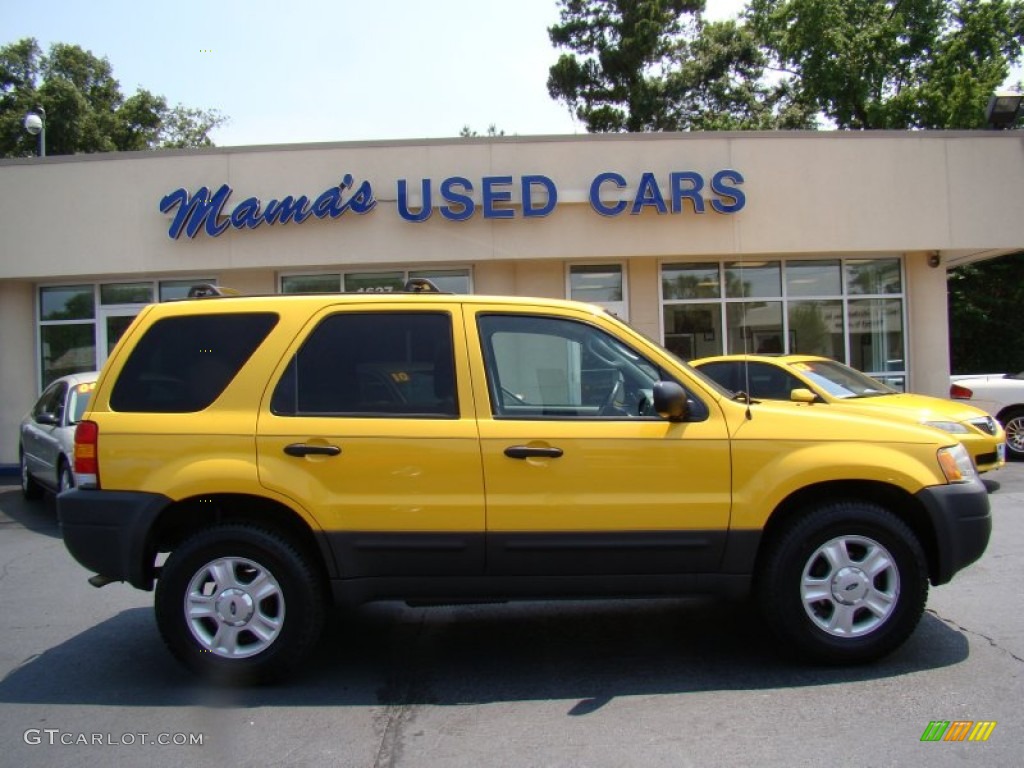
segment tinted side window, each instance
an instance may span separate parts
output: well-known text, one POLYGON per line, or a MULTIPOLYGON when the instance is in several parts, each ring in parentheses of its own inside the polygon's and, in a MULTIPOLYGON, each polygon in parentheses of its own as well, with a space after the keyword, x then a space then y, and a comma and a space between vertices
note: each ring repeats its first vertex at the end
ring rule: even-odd
POLYGON ((719 362, 701 366, 699 370, 724 387, 734 392, 748 392, 754 399, 789 400, 791 391, 805 386, 801 381, 778 366, 759 362, 719 362))
POLYGON ((276 324, 279 317, 272 313, 210 314, 164 318, 154 323, 132 351, 113 388, 110 403, 113 410, 131 412, 180 413, 200 411, 208 407, 219 396, 276 324))
POLYGON ((796 388, 805 387, 798 379, 782 369, 773 365, 761 363, 751 363, 749 367, 750 393, 752 397, 762 399, 789 400, 791 391, 796 388))
POLYGON ((697 370, 724 388, 733 392, 746 391, 743 381, 742 372, 740 364, 727 362, 718 362, 701 365, 697 370))
POLYGON ((270 407, 275 414, 286 416, 430 416, 457 417, 459 413, 456 393, 452 338, 452 322, 449 314, 436 312, 373 312, 369 313, 340 313, 325 318, 310 335, 291 362, 274 392, 270 407))

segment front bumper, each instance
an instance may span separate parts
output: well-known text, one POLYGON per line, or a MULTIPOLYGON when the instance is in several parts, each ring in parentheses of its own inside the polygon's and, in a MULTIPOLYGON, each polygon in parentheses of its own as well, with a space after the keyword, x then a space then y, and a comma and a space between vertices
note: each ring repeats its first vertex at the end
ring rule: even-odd
POLYGON ((992 524, 987 490, 980 480, 974 478, 972 482, 929 487, 918 492, 917 497, 925 507, 935 533, 936 545, 936 556, 931 576, 932 583, 937 586, 949 582, 955 573, 977 560, 984 552, 990 539, 992 524))
POLYGON ((154 575, 153 554, 149 549, 147 542, 155 520, 171 500, 160 494, 79 489, 75 488, 57 496, 57 513, 65 546, 73 557, 87 569, 114 581, 126 581, 137 588, 149 591, 153 588, 154 575))

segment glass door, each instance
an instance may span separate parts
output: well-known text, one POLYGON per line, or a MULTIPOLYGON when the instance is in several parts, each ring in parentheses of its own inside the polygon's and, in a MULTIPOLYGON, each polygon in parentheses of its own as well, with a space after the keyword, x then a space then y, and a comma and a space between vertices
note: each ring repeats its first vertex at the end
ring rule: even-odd
POLYGON ((144 305, 132 307, 123 306, 115 308, 101 307, 98 311, 97 368, 102 367, 120 338, 144 305))

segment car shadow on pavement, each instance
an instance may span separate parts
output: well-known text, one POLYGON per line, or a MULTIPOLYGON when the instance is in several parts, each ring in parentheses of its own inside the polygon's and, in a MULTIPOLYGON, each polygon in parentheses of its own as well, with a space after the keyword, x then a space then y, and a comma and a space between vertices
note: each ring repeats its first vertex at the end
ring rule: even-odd
POLYGON ((150 609, 134 607, 22 663, 0 682, 0 702, 62 705, 259 707, 278 706, 387 706, 444 705, 563 699, 577 702, 567 714, 587 715, 617 697, 715 691, 781 689, 900 677, 906 674, 955 665, 969 658, 968 638, 927 612, 913 636, 900 650, 877 663, 850 667, 825 667, 792 661, 780 654, 746 604, 689 600, 602 601, 429 608, 411 608, 397 604, 379 604, 332 615, 322 643, 293 676, 282 685, 245 688, 216 687, 186 673, 163 647, 150 609))
POLYGON ((53 494, 45 493, 42 498, 34 500, 25 500, 18 486, 2 486, 0 490, 0 525, 14 523, 30 531, 57 538, 61 537, 56 514, 56 498, 53 494))

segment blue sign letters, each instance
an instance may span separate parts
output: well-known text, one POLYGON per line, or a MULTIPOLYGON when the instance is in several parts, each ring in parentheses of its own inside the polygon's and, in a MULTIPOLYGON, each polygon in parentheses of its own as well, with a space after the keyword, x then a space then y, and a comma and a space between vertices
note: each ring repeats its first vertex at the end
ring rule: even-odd
POLYGON ((166 195, 160 202, 160 212, 166 213, 177 209, 168 231, 170 237, 177 240, 183 232, 193 239, 202 228, 211 237, 217 237, 230 226, 236 229, 255 229, 264 223, 270 225, 302 222, 313 216, 319 219, 341 217, 347 210, 360 215, 370 212, 377 204, 368 181, 363 181, 355 191, 346 198, 345 191, 353 188, 354 180, 351 174, 346 174, 338 185, 329 188, 319 195, 312 204, 306 195, 295 198, 290 195, 280 200, 270 200, 262 210, 260 200, 254 197, 247 198, 237 205, 228 217, 224 215, 224 208, 233 190, 225 183, 213 194, 208 187, 200 187, 192 196, 182 187, 166 195))
MULTIPOLYGON (((337 219, 349 211, 360 216, 371 211, 378 205, 368 179, 356 186, 352 174, 345 174, 339 184, 328 188, 312 201, 305 195, 269 200, 264 206, 257 197, 246 197, 229 212, 225 210, 233 190, 225 183, 215 190, 202 186, 193 195, 182 187, 161 198, 160 212, 174 214, 167 234, 175 240, 183 233, 193 239, 201 231, 214 238, 228 229, 256 229, 262 225, 301 223, 312 217, 337 219)), ((559 192, 554 180, 542 174, 527 174, 517 178, 511 175, 483 176, 478 182, 462 176, 449 176, 437 184, 429 177, 410 184, 404 177, 396 182, 396 206, 398 215, 407 222, 420 223, 428 220, 436 209, 446 221, 466 221, 479 214, 484 220, 546 217, 552 213, 558 204, 559 192), (419 201, 409 192, 417 187, 419 201), (518 187, 518 201, 513 195, 518 187)), ((695 214, 705 214, 707 204, 718 214, 733 214, 745 208, 746 196, 740 188, 745 179, 737 170, 725 169, 715 172, 706 184, 705 176, 695 171, 675 171, 662 178, 650 170, 631 180, 613 170, 596 174, 589 185, 588 200, 592 209, 601 216, 638 215, 650 211, 660 215, 678 215, 690 210, 695 214)))

